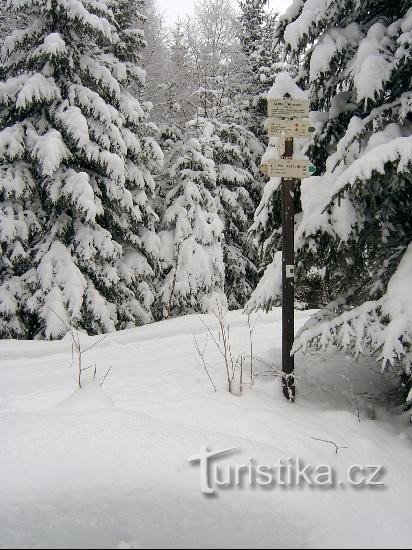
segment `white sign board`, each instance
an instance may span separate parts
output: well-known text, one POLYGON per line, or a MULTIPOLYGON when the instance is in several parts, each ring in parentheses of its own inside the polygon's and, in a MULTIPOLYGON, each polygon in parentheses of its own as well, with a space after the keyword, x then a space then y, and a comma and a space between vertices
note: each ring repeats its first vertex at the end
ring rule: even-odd
POLYGON ((300 137, 302 138, 309 137, 311 132, 315 130, 312 123, 309 119, 295 119, 289 120, 272 118, 268 120, 268 137, 280 137, 282 136, 287 138, 292 137, 300 137))
POLYGON ((268 99, 268 118, 274 117, 275 118, 281 117, 288 118, 303 118, 309 116, 309 101, 305 100, 299 100, 291 98, 282 98, 278 99, 268 99))
POLYGON ((303 179, 312 175, 317 169, 307 160, 302 160, 290 159, 286 159, 271 160, 266 164, 261 166, 261 172, 270 177, 279 177, 287 179, 303 179))

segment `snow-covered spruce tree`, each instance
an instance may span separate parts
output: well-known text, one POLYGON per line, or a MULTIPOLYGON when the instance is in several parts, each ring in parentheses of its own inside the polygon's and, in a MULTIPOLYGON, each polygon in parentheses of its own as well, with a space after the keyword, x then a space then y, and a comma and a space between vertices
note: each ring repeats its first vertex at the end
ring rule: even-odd
POLYGON ((216 175, 216 186, 214 194, 217 200, 218 212, 224 226, 224 237, 223 246, 225 270, 225 291, 229 308, 236 309, 244 306, 257 282, 257 254, 251 238, 248 232, 253 219, 253 215, 256 207, 257 185, 259 181, 258 163, 263 152, 263 147, 255 136, 243 127, 233 123, 227 123, 214 119, 200 119, 188 125, 198 132, 198 138, 209 151, 215 165, 216 175))
MULTIPOLYGON (((258 164, 264 148, 253 134, 235 123, 228 123, 215 119, 199 118, 188 123, 183 131, 172 125, 162 125, 162 147, 166 158, 164 179, 167 185, 159 184, 159 198, 157 202, 157 210, 161 218, 165 218, 165 205, 169 205, 168 195, 171 187, 175 190, 175 181, 169 175, 176 172, 176 163, 182 155, 187 154, 186 139, 190 149, 193 143, 199 144, 206 159, 209 170, 213 170, 213 184, 207 186, 214 202, 213 211, 217 212, 223 225, 222 245, 225 270, 224 288, 229 308, 234 309, 243 307, 257 283, 257 257, 255 248, 248 232, 256 206, 258 174, 258 164)), ((179 165, 178 171, 186 171, 186 163, 179 165)), ((169 260, 166 264, 169 271, 173 265, 169 260)), ((183 183, 177 192, 182 193, 184 189, 183 183)), ((170 229, 171 225, 163 224, 170 229)))
POLYGON ((304 56, 301 80, 308 87, 314 108, 324 111, 319 116, 318 129, 309 150, 312 159, 324 174, 302 182, 302 216, 296 232, 297 260, 297 288, 305 273, 314 268, 324 272, 323 284, 334 293, 334 300, 310 321, 301 332, 295 344, 295 350, 324 349, 333 344, 358 356, 364 353, 376 354, 385 370, 401 373, 405 380, 411 377, 412 351, 412 219, 410 214, 412 202, 412 81, 412 8, 407 0, 392 3, 376 0, 367 2, 302 0, 294 2, 281 21, 278 33, 285 43, 290 56, 304 56))
POLYGON ((19 9, 31 25, 6 38, 1 51, 0 118, 0 335, 4 337, 33 338, 56 338, 65 334, 67 325, 78 327, 94 334, 150 321, 153 298, 151 282, 158 245, 153 228, 155 217, 149 200, 155 188, 150 170, 160 161, 161 154, 153 139, 139 136, 148 115, 137 99, 128 91, 132 85, 136 91, 143 85, 144 73, 139 65, 139 53, 144 43, 142 31, 137 28, 140 4, 114 1, 12 0, 9 9, 19 9))
POLYGON ((223 225, 218 214, 215 196, 217 176, 214 163, 209 150, 205 149, 190 129, 181 140, 177 134, 169 135, 169 149, 166 160, 168 167, 165 177, 168 188, 164 197, 164 210, 161 221, 163 230, 159 234, 162 244, 161 248, 164 272, 159 289, 159 314, 163 317, 176 316, 192 312, 206 312, 224 301, 224 269, 222 245, 223 225))

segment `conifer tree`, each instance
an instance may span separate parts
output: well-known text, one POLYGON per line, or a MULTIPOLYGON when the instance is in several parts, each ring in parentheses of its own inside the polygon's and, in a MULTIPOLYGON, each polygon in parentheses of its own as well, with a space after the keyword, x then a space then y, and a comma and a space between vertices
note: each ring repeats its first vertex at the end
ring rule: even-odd
POLYGON ((195 312, 207 312, 217 305, 216 301, 225 304, 224 291, 224 270, 222 244, 223 225, 219 217, 215 197, 217 176, 210 149, 196 137, 197 132, 189 126, 187 131, 181 135, 177 132, 164 132, 167 141, 166 170, 166 188, 163 192, 163 212, 161 218, 163 232, 159 233, 162 244, 161 249, 164 274, 160 280, 159 295, 159 315, 165 318, 195 312))
POLYGON ((229 308, 236 309, 243 307, 256 285, 258 279, 257 270, 257 255, 249 231, 256 205, 256 200, 259 194, 259 175, 258 164, 263 151, 262 145, 254 135, 243 127, 234 123, 223 122, 215 119, 210 120, 201 119, 194 125, 198 130, 200 140, 211 150, 211 154, 215 164, 216 176, 216 189, 215 193, 219 215, 224 225, 224 237, 223 246, 225 269, 225 291, 229 308))
POLYGON ((150 204, 155 184, 151 172, 161 161, 162 155, 154 139, 146 134, 147 110, 129 90, 139 90, 144 83, 144 72, 138 64, 145 37, 139 27, 141 2, 75 0, 71 2, 36 0, 12 0, 9 9, 18 9, 30 25, 5 38, 1 52, 0 118, 0 336, 5 337, 32 338, 57 338, 65 334, 68 326, 79 327, 93 334, 151 321, 151 306, 154 299, 152 284, 158 248, 158 242, 153 227, 156 217, 150 204))
MULTIPOLYGON (((243 307, 257 283, 257 257, 255 248, 248 232, 256 205, 255 198, 257 191, 256 186, 258 170, 257 164, 263 152, 263 147, 253 134, 235 123, 226 123, 216 119, 199 118, 189 122, 183 132, 174 127, 163 128, 162 145, 166 155, 166 165, 170 165, 166 170, 166 181, 176 170, 176 163, 181 162, 178 169, 188 174, 186 163, 178 159, 187 153, 186 146, 182 148, 185 138, 192 148, 195 142, 206 157, 213 183, 208 185, 210 199, 207 208, 213 203, 213 210, 218 214, 222 229, 221 243, 224 265, 224 290, 228 307, 232 309, 243 307)), ((169 191, 161 192, 159 208, 171 201, 166 197, 169 191)), ((182 185, 177 188, 173 186, 175 194, 174 201, 186 188, 182 185)), ((164 211, 160 217, 165 218, 164 211)))

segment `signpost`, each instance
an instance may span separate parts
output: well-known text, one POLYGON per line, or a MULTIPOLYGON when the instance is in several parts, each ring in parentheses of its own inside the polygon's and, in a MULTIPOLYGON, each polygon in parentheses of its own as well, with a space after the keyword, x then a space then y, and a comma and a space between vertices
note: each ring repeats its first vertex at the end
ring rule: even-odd
POLYGON ((309 119, 309 101, 292 99, 288 93, 282 98, 276 99, 268 98, 268 135, 280 138, 282 159, 270 159, 266 164, 261 166, 262 173, 270 177, 282 177, 281 187, 282 203, 282 374, 283 395, 292 403, 295 399, 294 357, 291 353, 294 340, 294 180, 306 178, 315 172, 315 168, 308 160, 293 159, 294 137, 309 137, 314 129, 309 119))

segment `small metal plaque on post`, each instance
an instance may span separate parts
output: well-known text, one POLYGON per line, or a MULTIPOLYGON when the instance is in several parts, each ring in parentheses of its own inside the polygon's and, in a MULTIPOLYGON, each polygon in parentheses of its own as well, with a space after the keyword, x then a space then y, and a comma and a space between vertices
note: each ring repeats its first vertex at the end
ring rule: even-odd
POLYGON ((289 279, 294 279, 294 265, 286 265, 286 278, 289 279))

